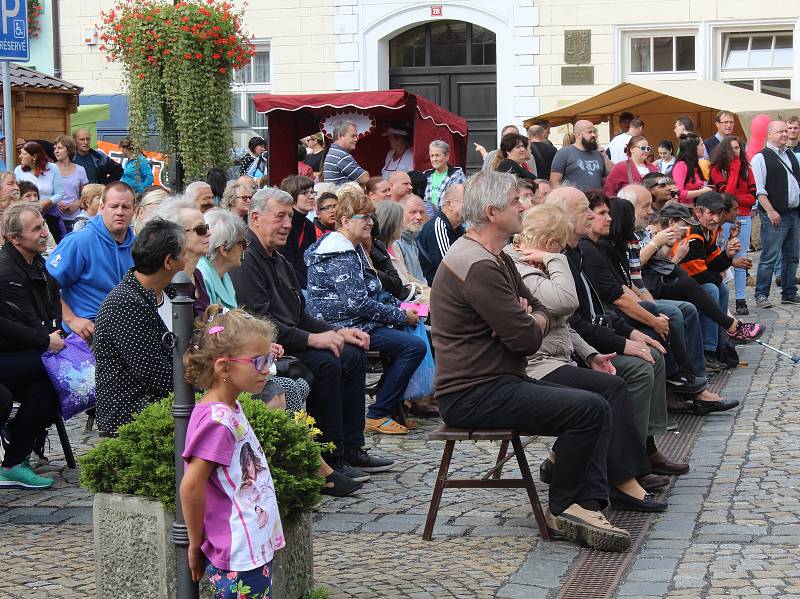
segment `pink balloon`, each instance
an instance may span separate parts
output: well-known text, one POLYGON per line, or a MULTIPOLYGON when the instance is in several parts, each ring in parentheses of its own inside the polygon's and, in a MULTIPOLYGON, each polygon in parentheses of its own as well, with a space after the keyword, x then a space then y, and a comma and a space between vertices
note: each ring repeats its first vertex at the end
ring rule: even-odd
POLYGON ((767 131, 769 123, 773 120, 769 115, 761 114, 755 117, 751 124, 751 129, 746 148, 746 153, 748 160, 752 160, 753 156, 765 147, 767 131))

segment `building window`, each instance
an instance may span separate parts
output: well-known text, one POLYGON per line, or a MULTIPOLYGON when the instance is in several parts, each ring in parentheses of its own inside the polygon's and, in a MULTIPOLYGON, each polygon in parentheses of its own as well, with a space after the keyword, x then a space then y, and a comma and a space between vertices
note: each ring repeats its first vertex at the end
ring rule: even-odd
POLYGON ((788 31, 735 32, 725 33, 722 37, 721 67, 720 72, 722 81, 737 87, 789 99, 791 95, 793 58, 793 33, 788 31))
POLYGON ((478 65, 496 65, 496 37, 493 32, 477 25, 460 21, 445 20, 422 25, 406 31, 391 39, 389 45, 390 68, 478 65))
POLYGON ((256 112, 252 99, 254 95, 262 93, 269 93, 271 89, 270 47, 268 43, 255 43, 256 51, 249 64, 234 73, 233 84, 233 102, 234 114, 248 124, 253 130, 262 135, 266 135, 267 123, 266 115, 256 112))
POLYGON ((672 35, 644 36, 634 35, 629 38, 629 73, 672 73, 689 72, 695 70, 695 35, 672 35))

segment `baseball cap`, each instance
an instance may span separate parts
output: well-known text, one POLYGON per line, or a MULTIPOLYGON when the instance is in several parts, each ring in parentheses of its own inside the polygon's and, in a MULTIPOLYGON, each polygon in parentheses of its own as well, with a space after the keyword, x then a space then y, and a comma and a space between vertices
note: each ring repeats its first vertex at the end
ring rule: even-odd
POLYGON ((695 203, 696 207, 702 207, 712 212, 717 212, 725 208, 725 203, 724 199, 720 193, 711 191, 713 192, 707 192, 696 198, 695 203))
POLYGON ((692 217, 689 207, 674 201, 669 201, 664 206, 659 213, 660 217, 664 218, 679 219, 690 225, 699 225, 698 221, 692 217))
POLYGON ((657 186, 662 185, 671 185, 675 184, 674 180, 669 176, 664 175, 660 177, 652 177, 646 176, 642 181, 643 186, 649 190, 657 186))

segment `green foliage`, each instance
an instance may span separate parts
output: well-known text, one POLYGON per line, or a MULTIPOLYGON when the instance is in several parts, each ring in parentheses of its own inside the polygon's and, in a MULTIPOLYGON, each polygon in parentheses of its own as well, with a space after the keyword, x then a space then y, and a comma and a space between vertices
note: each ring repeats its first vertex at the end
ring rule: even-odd
POLYGON ((328 599, 330 596, 330 591, 323 587, 315 587, 304 595, 302 599, 328 599))
POLYGON ((242 14, 232 3, 221 0, 192 0, 173 3, 160 0, 119 0, 110 11, 102 13, 101 47, 110 61, 122 62, 129 94, 130 137, 137 148, 146 146, 150 121, 154 117, 164 151, 180 153, 187 179, 202 179, 210 166, 228 167, 233 142, 231 121, 232 111, 231 77, 233 70, 248 64, 254 52, 253 46, 241 28, 242 14))
MULTIPOLYGON (((93 492, 132 494, 159 501, 170 509, 175 510, 174 427, 174 422, 171 414, 172 400, 172 395, 140 412, 133 422, 119 428, 117 437, 102 441, 81 459, 81 485, 93 492)), ((302 413, 293 416, 283 410, 270 409, 262 402, 243 394, 239 399, 245 414, 262 446, 274 480, 278 505, 283 519, 288 523, 294 521, 302 514, 310 511, 319 501, 324 480, 318 476, 321 446, 314 439, 320 433, 313 425, 313 419, 302 413)))

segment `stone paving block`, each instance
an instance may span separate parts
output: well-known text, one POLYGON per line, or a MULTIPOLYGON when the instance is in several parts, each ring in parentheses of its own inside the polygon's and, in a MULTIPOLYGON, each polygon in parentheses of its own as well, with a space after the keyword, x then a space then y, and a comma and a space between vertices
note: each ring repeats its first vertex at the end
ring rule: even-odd
POLYGON ((618 595, 622 597, 635 597, 639 598, 646 595, 652 595, 659 596, 665 594, 669 586, 668 582, 654 582, 630 581, 625 583, 619 588, 618 595))
POLYGON ((516 584, 506 584, 497 593, 495 597, 505 599, 547 599, 550 593, 548 589, 526 585, 516 584))
POLYGON ((503 526, 476 526, 471 531, 470 536, 477 537, 509 536, 526 537, 539 537, 538 529, 525 527, 503 526))

